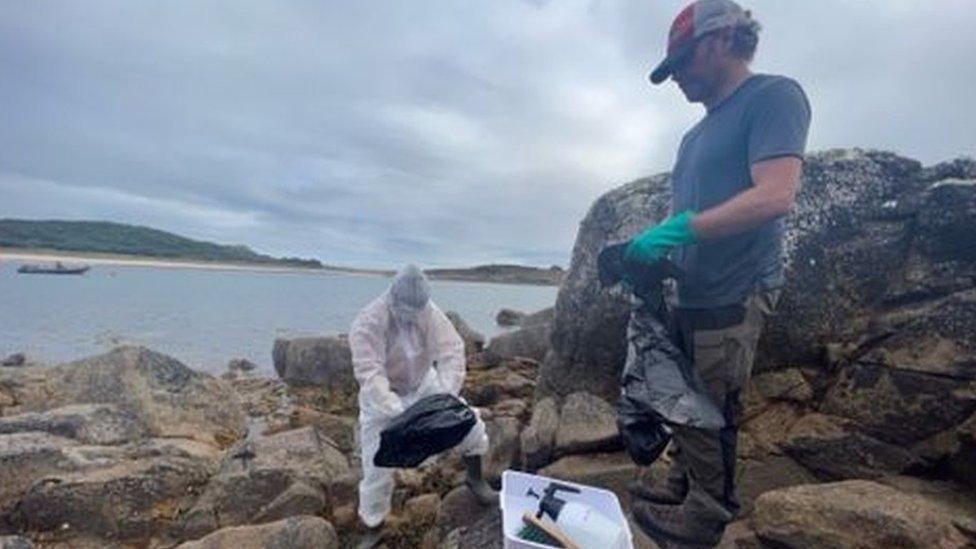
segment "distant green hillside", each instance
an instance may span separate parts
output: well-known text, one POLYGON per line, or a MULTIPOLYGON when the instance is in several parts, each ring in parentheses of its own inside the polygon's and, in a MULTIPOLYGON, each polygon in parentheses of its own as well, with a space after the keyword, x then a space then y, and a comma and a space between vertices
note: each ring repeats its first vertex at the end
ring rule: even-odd
POLYGON ((322 267, 318 261, 293 258, 280 259, 257 253, 243 245, 234 246, 190 239, 171 233, 146 227, 99 221, 42 221, 7 219, 0 219, 0 247, 39 248, 79 252, 108 253, 211 261, 260 263, 315 267, 322 267))

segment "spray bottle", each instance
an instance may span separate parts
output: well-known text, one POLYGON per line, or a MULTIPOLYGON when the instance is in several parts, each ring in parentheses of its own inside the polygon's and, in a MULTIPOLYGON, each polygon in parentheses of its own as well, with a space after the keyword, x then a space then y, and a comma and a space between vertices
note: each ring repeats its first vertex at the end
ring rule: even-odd
MULTIPOLYGON (((590 548, 611 549, 627 547, 625 533, 623 529, 591 506, 580 501, 570 501, 557 497, 557 492, 580 493, 580 489, 552 481, 543 491, 536 517, 541 518, 546 514, 574 542, 581 547, 590 548)), ((538 497, 530 488, 529 495, 538 497)))

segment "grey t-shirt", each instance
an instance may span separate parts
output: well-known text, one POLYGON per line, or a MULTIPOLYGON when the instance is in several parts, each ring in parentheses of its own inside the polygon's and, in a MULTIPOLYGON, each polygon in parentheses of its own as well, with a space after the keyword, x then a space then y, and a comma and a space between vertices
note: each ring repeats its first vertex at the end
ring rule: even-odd
MULTIPOLYGON (((749 77, 728 97, 709 111, 704 118, 686 133, 681 142, 672 176, 672 212, 690 210, 700 212, 722 203, 753 185, 750 168, 755 162, 782 156, 803 157, 811 114, 808 100, 798 82, 782 76, 758 74, 749 77)), ((703 308, 741 303, 752 291, 761 288, 775 288, 783 283, 782 243, 784 228, 784 218, 776 218, 746 232, 723 238, 679 247, 675 253, 676 262, 685 272, 685 278, 678 286, 679 304, 684 307, 703 308)))

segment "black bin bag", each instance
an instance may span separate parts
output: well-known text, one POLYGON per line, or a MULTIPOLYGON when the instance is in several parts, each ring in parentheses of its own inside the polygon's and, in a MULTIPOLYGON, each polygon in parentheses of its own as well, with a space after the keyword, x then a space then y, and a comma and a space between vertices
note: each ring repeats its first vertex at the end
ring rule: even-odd
POLYGON ((621 375, 621 392, 617 408, 617 423, 626 449, 634 462, 641 465, 649 465, 657 459, 671 438, 672 426, 679 425, 718 430, 725 426, 724 416, 703 390, 701 382, 693 371, 691 360, 685 351, 677 320, 667 305, 663 289, 664 280, 681 276, 679 269, 665 258, 649 265, 625 260, 624 243, 605 247, 598 259, 599 278, 602 286, 607 287, 622 283, 638 297, 639 306, 632 312, 627 332, 627 359, 621 375))
POLYGON ((429 456, 440 453, 457 445, 466 437, 477 421, 474 411, 458 398, 452 395, 444 393, 427 396, 419 400, 394 419, 387 428, 381 431, 379 449, 373 459, 375 466, 393 468, 410 468, 418 466, 429 456))

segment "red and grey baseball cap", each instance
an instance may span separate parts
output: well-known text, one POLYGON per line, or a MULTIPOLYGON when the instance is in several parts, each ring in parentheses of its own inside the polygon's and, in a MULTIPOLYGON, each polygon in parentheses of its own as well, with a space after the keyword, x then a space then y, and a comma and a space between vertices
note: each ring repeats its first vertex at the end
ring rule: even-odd
POLYGON ((750 21, 750 15, 732 0, 697 0, 683 9, 675 18, 669 31, 666 57, 650 74, 651 83, 660 84, 672 74, 674 66, 690 54, 697 39, 710 32, 750 21))

